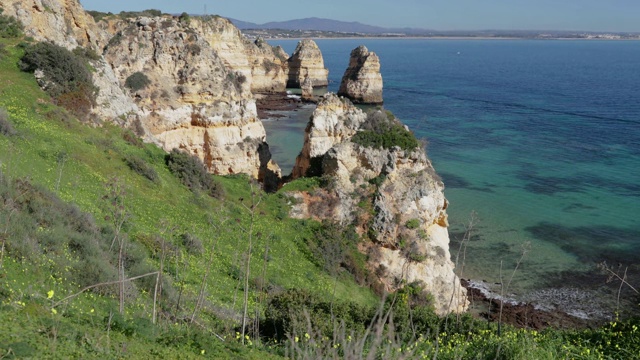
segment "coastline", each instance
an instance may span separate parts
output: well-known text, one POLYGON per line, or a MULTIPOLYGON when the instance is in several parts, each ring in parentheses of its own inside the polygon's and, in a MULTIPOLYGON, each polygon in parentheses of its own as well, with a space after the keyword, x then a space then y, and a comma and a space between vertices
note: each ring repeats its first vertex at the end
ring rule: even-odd
POLYGON ((537 38, 515 37, 475 37, 471 36, 467 37, 447 36, 438 37, 428 36, 405 36, 401 37, 395 36, 346 36, 344 37, 272 37, 264 38, 265 41, 281 41, 286 40, 299 41, 304 39, 321 40, 337 40, 360 39, 373 40, 377 39, 386 40, 477 40, 481 41, 490 40, 512 40, 535 41, 616 41, 640 41, 640 38, 634 39, 617 39, 595 38, 537 38))
MULTIPOLYGON (((547 327, 564 328, 581 328, 596 327, 611 320, 616 312, 615 305, 615 293, 617 285, 607 286, 604 278, 596 280, 602 286, 594 288, 589 286, 585 287, 580 286, 578 279, 573 279, 577 285, 573 287, 565 287, 561 285, 553 285, 525 294, 512 294, 511 292, 501 295, 500 284, 495 284, 475 279, 463 279, 463 285, 468 291, 468 298, 471 304, 469 311, 474 316, 498 323, 500 316, 503 322, 514 326, 535 329, 542 329, 547 327), (502 315, 500 315, 500 307, 502 303, 502 315)), ((259 113, 263 114, 260 120, 279 118, 285 118, 285 112, 295 112, 308 103, 288 97, 286 93, 278 94, 261 94, 258 103, 259 113)), ((631 299, 626 298, 625 303, 631 299)))

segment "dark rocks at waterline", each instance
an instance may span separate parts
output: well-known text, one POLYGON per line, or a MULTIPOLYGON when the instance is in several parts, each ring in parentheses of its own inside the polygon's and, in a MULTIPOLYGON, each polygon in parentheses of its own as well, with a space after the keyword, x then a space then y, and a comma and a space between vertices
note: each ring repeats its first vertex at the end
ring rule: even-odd
POLYGON ((271 93, 269 94, 260 94, 256 96, 256 104, 258 112, 258 116, 260 119, 275 118, 281 118, 286 116, 277 112, 294 111, 302 104, 300 98, 286 93, 271 93))
POLYGON ((483 287, 480 283, 467 280, 462 280, 462 284, 467 290, 467 295, 471 304, 470 311, 481 317, 493 322, 500 322, 517 327, 540 330, 548 327, 570 329, 596 327, 604 323, 604 319, 587 319, 571 315, 564 311, 556 309, 544 309, 532 303, 517 302, 509 299, 502 299, 496 294, 491 293, 487 287, 483 287), (502 311, 500 309, 502 303, 502 311))

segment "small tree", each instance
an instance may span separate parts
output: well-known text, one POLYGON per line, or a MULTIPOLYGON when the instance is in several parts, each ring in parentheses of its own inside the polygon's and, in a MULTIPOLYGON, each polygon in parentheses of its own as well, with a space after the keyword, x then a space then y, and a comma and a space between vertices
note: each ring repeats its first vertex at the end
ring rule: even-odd
POLYGON ((125 86, 135 92, 143 89, 152 83, 146 75, 141 72, 136 72, 129 76, 125 81, 125 86))

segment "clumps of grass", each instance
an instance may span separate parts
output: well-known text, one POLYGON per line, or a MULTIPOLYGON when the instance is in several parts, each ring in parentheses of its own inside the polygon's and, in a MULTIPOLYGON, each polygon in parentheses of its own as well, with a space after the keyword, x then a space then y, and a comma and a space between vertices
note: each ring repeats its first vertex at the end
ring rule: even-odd
POLYGON ((79 56, 68 50, 52 43, 42 42, 27 46, 19 64, 22 71, 34 73, 37 71, 41 72, 39 76, 40 86, 52 96, 57 104, 66 108, 79 117, 85 117, 95 104, 97 90, 93 84, 91 73, 85 55, 79 56))
POLYGON ((351 141, 365 147, 389 149, 397 146, 406 151, 414 149, 420 146, 419 142, 411 131, 407 130, 404 125, 393 116, 379 110, 369 114, 367 120, 363 125, 360 131, 353 136, 351 141))
POLYGON ((9 115, 6 110, 6 109, 0 107, 0 134, 4 135, 5 136, 12 136, 17 134, 17 133, 9 119, 9 115))
POLYGON ((11 16, 3 15, 4 9, 0 7, 0 38, 17 38, 23 35, 23 26, 15 17, 11 16))
POLYGON ((129 144, 138 148, 143 148, 144 144, 142 140, 132 131, 128 129, 127 129, 122 132, 122 136, 123 140, 129 144))
POLYGON ((142 72, 136 72, 131 75, 125 80, 125 86, 135 92, 143 89, 150 85, 151 83, 150 79, 142 72))
POLYGON ((207 171, 203 163, 198 158, 177 149, 173 149, 165 158, 166 163, 172 173, 186 186, 193 192, 203 192, 212 197, 220 199, 224 197, 224 191, 222 185, 215 181, 211 175, 207 171))
POLYGON ((86 286, 105 281, 111 280, 116 277, 116 269, 113 265, 114 254, 108 251, 111 238, 109 229, 98 226, 92 215, 83 212, 76 206, 65 203, 56 195, 24 179, 13 180, 3 176, 0 182, 0 218, 0 227, 12 236, 3 240, 4 248, 11 257, 37 264, 45 255, 48 260, 49 271, 55 276, 62 277, 79 286, 86 286))
POLYGON ((159 183, 159 177, 157 173, 153 167, 148 164, 145 160, 140 157, 135 155, 129 154, 124 159, 129 168, 137 173, 142 176, 155 183, 159 183))
POLYGON ((183 233, 180 239, 183 245, 189 254, 196 255, 201 255, 204 251, 204 247, 202 241, 196 236, 189 233, 183 233))

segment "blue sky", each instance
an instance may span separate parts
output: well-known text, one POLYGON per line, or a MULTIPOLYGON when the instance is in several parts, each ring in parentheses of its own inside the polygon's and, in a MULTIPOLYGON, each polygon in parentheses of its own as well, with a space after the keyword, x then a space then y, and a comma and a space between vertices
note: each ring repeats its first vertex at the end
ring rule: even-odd
POLYGON ((484 29, 563 30, 618 31, 640 32, 640 0, 269 0, 182 0, 79 0, 86 9, 115 12, 154 8, 170 13, 180 13, 184 11, 195 14, 203 13, 206 4, 207 13, 258 23, 313 17, 319 17, 347 21, 358 21, 366 24, 390 27, 415 27, 439 30, 480 30, 484 29))

